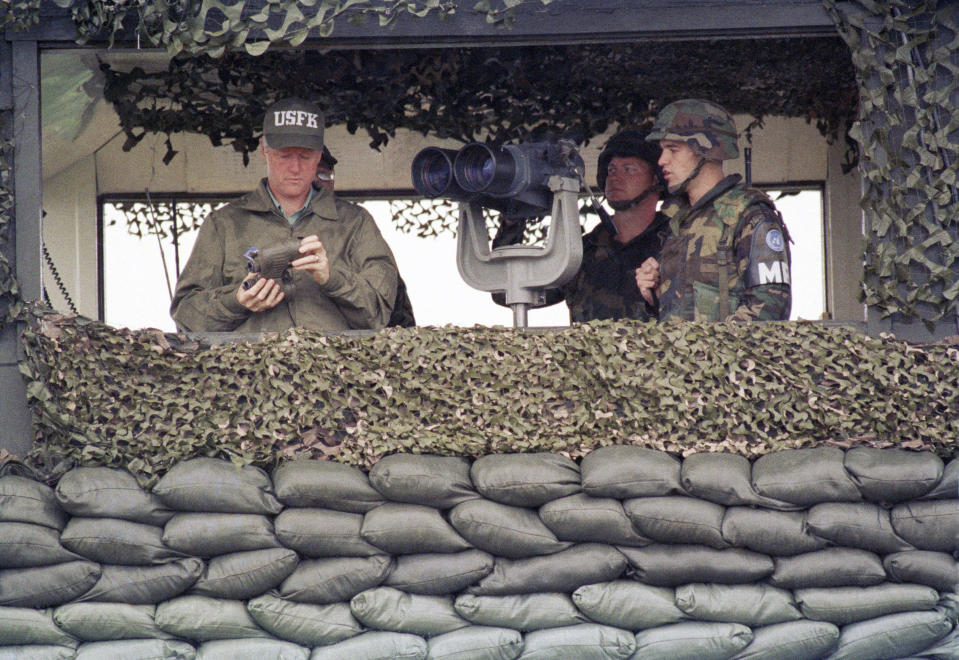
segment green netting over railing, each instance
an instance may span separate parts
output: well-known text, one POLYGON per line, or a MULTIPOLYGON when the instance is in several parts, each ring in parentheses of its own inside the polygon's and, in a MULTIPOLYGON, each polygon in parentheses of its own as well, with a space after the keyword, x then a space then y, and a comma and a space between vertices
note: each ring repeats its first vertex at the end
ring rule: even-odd
POLYGON ((705 451, 730 451, 752 458, 779 449, 818 445, 900 447, 954 455, 959 426, 959 346, 946 344, 922 347, 812 323, 716 324, 594 323, 550 332, 520 332, 502 327, 392 329, 364 336, 330 335, 298 330, 258 341, 207 347, 157 331, 123 331, 79 319, 39 314, 24 337, 28 358, 22 365, 40 436, 30 460, 46 471, 75 462, 128 468, 148 483, 178 461, 198 455, 219 455, 265 466, 286 456, 323 456, 365 467, 393 451, 471 456, 511 452, 546 451, 577 457, 606 444, 631 444, 683 454, 705 451))

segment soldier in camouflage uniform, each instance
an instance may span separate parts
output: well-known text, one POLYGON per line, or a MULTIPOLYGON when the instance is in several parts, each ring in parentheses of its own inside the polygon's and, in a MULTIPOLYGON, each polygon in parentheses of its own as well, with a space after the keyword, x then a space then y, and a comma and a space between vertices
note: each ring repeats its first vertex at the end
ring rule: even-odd
POLYGON ((665 202, 661 212, 668 216, 671 233, 664 246, 659 260, 645 263, 636 277, 644 297, 652 301, 657 293, 661 319, 750 321, 788 319, 791 305, 789 239, 782 219, 771 200, 761 191, 744 186, 739 175, 724 176, 722 161, 738 157, 737 135, 733 119, 722 107, 708 101, 687 98, 662 108, 647 139, 658 140, 663 152, 659 160, 672 197, 665 202))
MULTIPOLYGON (((598 158, 597 182, 615 212, 583 237, 583 257, 581 267, 574 277, 560 289, 547 291, 545 305, 552 305, 564 299, 569 307, 571 321, 575 323, 603 319, 634 319, 646 321, 656 318, 656 306, 646 302, 639 292, 635 272, 642 263, 658 255, 667 231, 668 218, 655 211, 663 185, 657 162, 660 149, 647 141, 645 132, 625 129, 611 138, 598 158)), ((493 247, 518 243, 522 238, 525 222, 521 220, 511 223, 503 222, 493 242, 493 247)), ((503 305, 503 296, 494 296, 494 300, 503 305)))

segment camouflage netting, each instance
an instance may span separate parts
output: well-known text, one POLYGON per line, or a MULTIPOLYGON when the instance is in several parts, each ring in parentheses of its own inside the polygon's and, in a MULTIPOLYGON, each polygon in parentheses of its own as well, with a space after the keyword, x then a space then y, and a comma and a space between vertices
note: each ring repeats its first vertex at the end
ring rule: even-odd
POLYGON ((869 226, 863 287, 864 301, 885 316, 894 315, 922 319, 928 324, 944 317, 959 316, 959 191, 957 179, 959 136, 959 6, 954 2, 899 0, 840 2, 824 0, 852 53, 860 88, 860 118, 849 133, 861 146, 860 170, 867 185, 863 204, 869 226))
POLYGON ((554 332, 519 332, 501 327, 392 329, 363 336, 332 335, 296 330, 260 341, 202 347, 179 336, 116 329, 71 317, 39 314, 24 334, 27 359, 21 366, 40 436, 29 461, 46 472, 63 462, 126 468, 150 484, 178 461, 200 455, 229 457, 239 463, 267 466, 286 456, 326 456, 364 468, 395 450, 476 457, 499 452, 550 451, 578 457, 601 445, 632 444, 686 455, 706 451, 729 451, 753 458, 777 449, 819 445, 900 447, 954 455, 959 430, 959 345, 919 346, 811 323, 772 323, 755 325, 594 323, 554 332))

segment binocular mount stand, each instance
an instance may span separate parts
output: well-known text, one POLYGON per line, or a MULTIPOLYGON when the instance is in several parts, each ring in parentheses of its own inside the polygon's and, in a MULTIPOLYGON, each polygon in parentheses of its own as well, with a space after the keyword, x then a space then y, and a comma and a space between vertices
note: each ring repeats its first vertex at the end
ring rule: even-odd
POLYGON ((457 242, 457 265, 461 276, 468 285, 476 289, 489 292, 505 292, 505 303, 513 310, 513 328, 524 328, 528 326, 527 316, 528 308, 544 302, 546 290, 558 287, 570 280, 578 270, 582 260, 582 241, 577 200, 580 184, 577 179, 557 176, 550 176, 548 186, 553 195, 551 219, 544 246, 509 245, 491 249, 488 233, 481 205, 474 203, 461 203, 457 242))

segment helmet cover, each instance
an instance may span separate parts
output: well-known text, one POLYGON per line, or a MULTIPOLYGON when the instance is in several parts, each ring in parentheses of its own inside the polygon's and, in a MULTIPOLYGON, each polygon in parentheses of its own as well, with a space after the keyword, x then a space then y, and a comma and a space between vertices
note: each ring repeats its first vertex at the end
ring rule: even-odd
POLYGON ((651 141, 672 140, 687 144, 695 153, 708 160, 720 161, 737 158, 739 153, 735 123, 730 114, 719 105, 709 101, 698 99, 684 99, 669 104, 660 111, 649 134, 646 139, 651 141))

